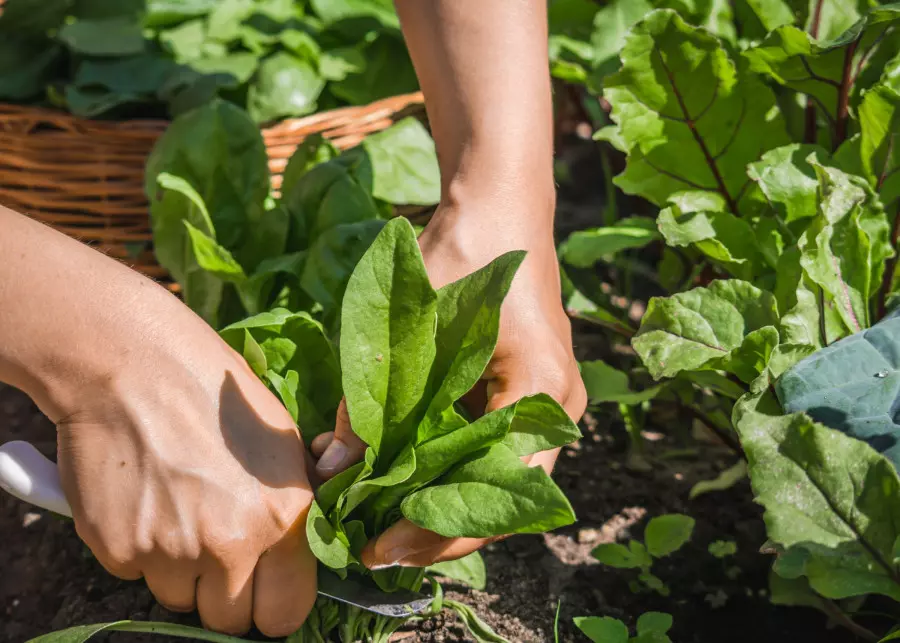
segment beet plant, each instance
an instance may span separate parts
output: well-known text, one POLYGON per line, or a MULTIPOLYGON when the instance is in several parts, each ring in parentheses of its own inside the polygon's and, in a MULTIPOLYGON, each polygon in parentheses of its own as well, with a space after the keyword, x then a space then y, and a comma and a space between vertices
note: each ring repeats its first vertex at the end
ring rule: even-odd
MULTIPOLYGON (((862 596, 876 594, 900 600, 897 548, 900 543, 900 481, 897 476, 896 371, 900 361, 900 321, 885 315, 896 306, 899 184, 894 139, 900 125, 900 93, 895 78, 900 59, 900 4, 871 8, 841 30, 819 21, 822 2, 813 2, 810 14, 787 14, 764 34, 739 37, 749 22, 736 21, 735 35, 693 26, 674 10, 655 10, 644 15, 624 38, 618 69, 601 80, 612 123, 597 134, 626 154, 625 170, 613 180, 621 190, 657 205, 656 228, 667 248, 655 282, 672 293, 651 299, 638 327, 581 298, 578 313, 626 335, 651 378, 668 382, 653 397, 673 397, 730 441, 729 415, 746 457, 755 495, 765 509, 770 551, 776 554, 773 602, 815 605, 864 638, 877 641, 879 636, 851 620, 862 596)), ((562 248, 562 259, 577 268, 612 254, 609 231, 593 250, 584 231, 562 248)), ((617 236, 638 237, 626 219, 617 236)), ((634 396, 627 380, 618 395, 634 396)))

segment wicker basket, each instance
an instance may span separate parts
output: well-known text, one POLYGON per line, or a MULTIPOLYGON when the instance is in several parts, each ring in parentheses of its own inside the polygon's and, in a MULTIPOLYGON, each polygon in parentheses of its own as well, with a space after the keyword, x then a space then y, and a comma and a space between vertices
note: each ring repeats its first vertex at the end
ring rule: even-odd
MULTIPOLYGON (((31 216, 114 257, 125 261, 148 276, 159 279, 166 277, 166 273, 156 262, 149 245, 151 237, 147 202, 142 188, 145 161, 155 142, 167 126, 167 121, 153 120, 118 122, 84 120, 54 110, 0 104, 0 203, 31 216)), ((342 149, 354 146, 370 134, 384 129, 403 116, 424 113, 422 94, 415 93, 382 100, 366 106, 341 108, 279 123, 263 130, 274 188, 280 187, 282 173, 294 149, 309 135, 319 133, 342 149)))

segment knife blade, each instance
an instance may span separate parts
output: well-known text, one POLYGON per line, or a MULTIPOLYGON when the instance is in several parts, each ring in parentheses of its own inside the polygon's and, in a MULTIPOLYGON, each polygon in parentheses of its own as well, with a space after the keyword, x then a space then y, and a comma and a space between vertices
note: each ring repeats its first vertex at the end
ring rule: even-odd
MULTIPOLYGON (((55 513, 71 517, 71 509, 63 492, 56 464, 47 458, 28 442, 14 441, 0 445, 0 488, 24 501, 55 513)), ((403 617, 421 613, 430 607, 432 598, 424 594, 411 591, 385 592, 362 577, 352 576, 342 579, 334 572, 319 564, 318 573, 318 594, 369 612, 389 617, 403 617)))

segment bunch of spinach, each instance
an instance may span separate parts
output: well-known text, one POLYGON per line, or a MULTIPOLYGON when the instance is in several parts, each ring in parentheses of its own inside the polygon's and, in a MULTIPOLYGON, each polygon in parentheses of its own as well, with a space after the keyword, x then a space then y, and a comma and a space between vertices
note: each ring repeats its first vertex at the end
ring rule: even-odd
MULTIPOLYGON (((895 422, 900 321, 890 317, 872 326, 895 306, 897 290, 898 193, 894 139, 899 127, 900 90, 895 81, 900 59, 900 4, 853 12, 855 23, 837 25, 821 20, 823 2, 816 1, 811 12, 761 15, 770 33, 732 38, 722 31, 693 27, 674 10, 655 10, 640 18, 625 37, 617 70, 601 79, 612 123, 597 136, 626 154, 625 169, 614 181, 627 194, 642 197, 659 208, 656 234, 625 221, 606 232, 569 240, 562 260, 585 264, 661 239, 666 245, 656 284, 674 294, 651 299, 638 327, 578 294, 572 308, 628 338, 652 379, 674 379, 653 397, 671 395, 690 405, 697 400, 684 391, 687 384, 712 399, 721 417, 708 422, 729 431, 720 418, 730 416, 746 457, 756 499, 765 506, 770 551, 777 555, 772 586, 774 602, 815 605, 869 641, 879 637, 850 620, 861 595, 878 594, 900 600, 897 552, 900 545, 900 482, 894 465, 899 434, 895 422), (666 276, 680 267, 678 279, 666 276)), ((636 397, 627 379, 610 394, 595 382, 595 397, 608 400, 636 397)))
MULTIPOLYGON (((388 222, 352 272, 343 299, 338 350, 332 349, 322 326, 306 315, 275 310, 224 328, 223 337, 257 364, 253 367, 276 389, 287 407, 331 410, 343 392, 354 432, 368 445, 364 460, 320 486, 306 526, 310 547, 322 563, 340 574, 369 573, 384 590, 421 587, 425 570, 401 568, 370 572, 359 562, 363 545, 403 517, 422 527, 447 537, 487 537, 518 533, 538 533, 574 522, 574 514, 564 495, 541 468, 528 467, 520 458, 570 443, 581 435, 558 403, 543 394, 526 397, 512 405, 469 421, 456 403, 480 379, 497 342, 500 307, 524 253, 509 252, 478 271, 436 291, 431 287, 411 223, 401 217, 388 222)), ((354 641, 375 629, 386 637, 395 625, 350 608, 343 608, 335 624, 343 641, 354 641)), ((301 420, 305 439, 313 437, 301 420)))
POLYGON ((396 204, 432 205, 440 198, 440 181, 433 141, 420 123, 410 118, 367 138, 360 146, 341 153, 320 137, 310 137, 297 149, 286 169, 279 199, 272 196, 266 151, 260 132, 245 112, 227 101, 215 100, 177 117, 158 142, 149 159, 145 173, 146 191, 151 207, 154 249, 158 260, 180 285, 185 302, 215 328, 278 307, 313 313, 331 326, 336 323, 343 290, 356 262, 380 230, 396 204))
POLYGON ((7 0, 0 18, 0 100, 31 103, 47 101, 80 116, 160 116, 180 113, 218 95, 246 108, 258 124, 348 104, 364 104, 380 98, 414 91, 418 85, 391 3, 380 0, 123 0, 115 3, 98 0, 7 0))

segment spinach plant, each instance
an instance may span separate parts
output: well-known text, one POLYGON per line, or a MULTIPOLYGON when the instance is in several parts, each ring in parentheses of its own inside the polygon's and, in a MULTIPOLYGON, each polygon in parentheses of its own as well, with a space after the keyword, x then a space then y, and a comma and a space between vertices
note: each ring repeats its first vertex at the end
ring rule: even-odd
MULTIPOLYGON (((402 517, 447 537, 488 537, 506 534, 542 532, 572 523, 575 517, 567 500, 543 469, 528 467, 520 458, 575 441, 581 434, 562 408, 545 394, 533 395, 469 422, 455 405, 479 379, 492 354, 498 335, 500 306, 525 253, 509 252, 476 272, 435 292, 430 284, 412 226, 406 219, 396 218, 387 223, 351 273, 343 299, 338 349, 333 349, 322 325, 307 314, 275 309, 229 326, 220 332, 281 397, 287 408, 296 414, 307 440, 330 425, 339 396, 344 395, 354 432, 368 445, 364 460, 320 486, 306 526, 310 546, 320 562, 340 574, 371 574, 359 561, 363 545, 402 517), (318 412, 319 420, 312 419, 309 432, 303 421, 318 412)), ((304 640, 315 640, 316 622, 333 622, 341 640, 350 642, 366 636, 383 641, 400 623, 341 606, 337 621, 320 612, 311 619, 304 640)), ((401 588, 420 589, 426 570, 398 568, 373 572, 374 581, 387 591, 401 588)), ((483 583, 483 571, 473 559, 433 570, 483 583)), ((465 607, 446 600, 443 604, 463 612, 465 607)), ((330 603, 315 609, 334 610, 330 603)))
POLYGON ((83 117, 177 114, 218 95, 248 109, 255 122, 266 122, 348 104, 364 104, 380 98, 414 91, 418 84, 391 3, 378 0, 186 0, 123 0, 117 3, 92 0, 7 0, 0 19, 0 100, 23 102, 48 102, 83 117))
MULTIPOLYGON (((851 620, 861 596, 878 594, 900 600, 900 584, 896 564, 898 493, 893 415, 896 322, 885 314, 895 307, 898 193, 894 141, 900 97, 894 76, 900 60, 899 4, 849 10, 850 22, 840 22, 816 0, 809 13, 775 2, 786 11, 737 22, 734 31, 698 28, 673 10, 655 10, 641 17, 626 36, 614 73, 603 76, 603 94, 612 122, 598 136, 626 155, 625 170, 615 178, 616 186, 657 206, 656 226, 667 248, 657 283, 671 294, 651 299, 638 329, 619 323, 650 376, 677 384, 688 380, 728 416, 739 437, 757 500, 763 504, 781 602, 824 605, 834 619, 869 641, 879 637, 851 620), (664 263, 672 257, 683 261, 688 280, 663 280, 664 263)), ((585 308, 611 329, 609 315, 585 308)))
POLYGON ((394 205, 434 205, 440 196, 440 181, 433 141, 419 122, 410 118, 366 139, 359 147, 340 153, 319 136, 307 139, 289 160, 278 199, 272 196, 265 146, 259 130, 244 111, 225 101, 214 100, 177 118, 159 140, 148 161, 145 178, 147 195, 150 200, 154 247, 157 258, 179 284, 185 302, 215 328, 281 306, 293 311, 308 311, 336 324, 342 293, 353 267, 384 224, 394 205))
POLYGON ((619 543, 606 543, 598 545, 592 552, 593 556, 602 563, 608 566, 621 569, 640 569, 637 582, 630 582, 631 590, 636 593, 645 588, 667 597, 670 591, 663 581, 651 572, 654 559, 665 557, 679 550, 689 541, 694 529, 695 522, 693 518, 682 514, 669 514, 652 518, 645 528, 644 541, 630 540, 627 546, 619 543))
MULTIPOLYGON (((308 517, 306 532, 310 547, 320 562, 343 577, 353 573, 369 576, 385 591, 421 588, 427 574, 425 569, 395 568, 370 572, 359 562, 363 546, 401 518, 446 537, 486 537, 522 533, 539 533, 573 523, 576 518, 566 497, 541 467, 529 467, 521 458, 578 440, 580 432, 559 404, 544 394, 532 395, 469 422, 455 406, 481 376, 493 352, 498 337, 500 307, 525 252, 508 252, 474 273, 436 291, 431 287, 412 225, 401 216, 388 221, 352 271, 342 300, 339 344, 333 346, 322 323, 307 313, 275 308, 222 328, 220 335, 246 358, 252 369, 274 389, 302 428, 305 440, 333 426, 335 406, 344 395, 354 432, 368 444, 364 460, 320 486, 308 517)), ((291 643, 332 641, 384 643, 406 619, 386 618, 320 598, 303 628, 289 638, 291 643)), ((105 629, 171 633, 220 643, 238 640, 208 632, 160 624, 122 622, 71 629, 37 641, 80 642, 105 629)), ((437 605, 456 610, 479 642, 503 641, 464 604, 442 598, 438 583, 433 583, 437 605)), ((431 571, 483 586, 484 566, 477 556, 433 567, 431 571)))

